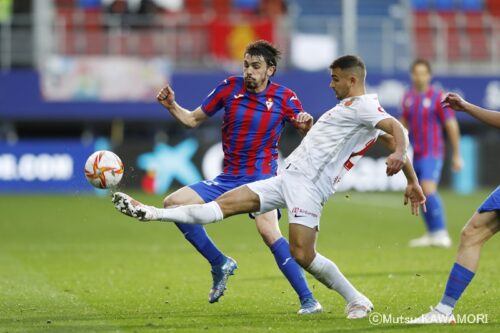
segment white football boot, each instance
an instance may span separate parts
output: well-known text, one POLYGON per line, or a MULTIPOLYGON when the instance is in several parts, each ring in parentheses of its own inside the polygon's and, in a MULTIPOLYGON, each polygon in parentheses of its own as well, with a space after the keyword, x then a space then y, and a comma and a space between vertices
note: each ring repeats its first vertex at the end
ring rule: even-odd
POLYGON ((373 310, 373 305, 371 301, 365 296, 361 294, 361 297, 348 303, 346 307, 345 311, 347 315, 347 319, 359 319, 363 318, 368 317, 369 313, 373 310))
POLYGON ((157 208, 150 206, 145 205, 134 199, 128 195, 124 193, 120 192, 115 192, 112 197, 112 201, 116 209, 122 213, 128 216, 136 218, 142 221, 146 221, 157 220, 158 213, 157 208))
POLYGON ((410 247, 431 247, 431 246, 443 248, 451 248, 452 242, 446 230, 441 232, 433 233, 427 233, 421 237, 410 241, 409 244, 410 247))
POLYGON ((407 324, 455 324, 456 322, 454 315, 452 313, 448 315, 437 310, 436 308, 430 307, 431 311, 422 315, 419 317, 407 322, 407 324))

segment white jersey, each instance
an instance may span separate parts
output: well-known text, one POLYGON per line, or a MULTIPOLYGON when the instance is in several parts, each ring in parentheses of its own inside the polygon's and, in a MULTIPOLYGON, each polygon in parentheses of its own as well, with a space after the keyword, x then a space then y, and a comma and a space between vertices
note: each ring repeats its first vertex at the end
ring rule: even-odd
POLYGON ((378 122, 384 119, 393 117, 384 111, 380 105, 377 94, 368 94, 360 96, 347 98, 322 115, 310 130, 300 144, 289 156, 286 160, 286 164, 300 171, 319 188, 325 202, 336 190, 336 186, 342 178, 374 143, 379 135, 383 132, 375 127, 378 122))

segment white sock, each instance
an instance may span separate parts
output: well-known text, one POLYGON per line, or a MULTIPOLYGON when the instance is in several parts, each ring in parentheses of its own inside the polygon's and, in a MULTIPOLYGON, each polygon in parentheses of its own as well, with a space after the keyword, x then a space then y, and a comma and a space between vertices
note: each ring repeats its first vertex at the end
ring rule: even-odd
POLYGON ((448 305, 444 304, 440 302, 435 308, 435 309, 444 314, 449 316, 450 315, 454 312, 453 311, 454 308, 448 305))
POLYGON ((223 220, 223 214, 219 205, 214 201, 204 204, 200 204, 180 206, 172 208, 157 209, 157 216, 159 220, 163 221, 184 223, 191 224, 205 224, 212 223, 223 220))
POLYGON ((429 235, 432 237, 448 237, 449 235, 447 230, 445 228, 444 230, 440 230, 432 232, 429 232, 429 235))
POLYGON ((318 253, 317 253, 314 259, 310 265, 306 270, 327 287, 336 291, 343 296, 347 303, 360 298, 363 297, 361 293, 356 290, 340 271, 335 263, 318 253))

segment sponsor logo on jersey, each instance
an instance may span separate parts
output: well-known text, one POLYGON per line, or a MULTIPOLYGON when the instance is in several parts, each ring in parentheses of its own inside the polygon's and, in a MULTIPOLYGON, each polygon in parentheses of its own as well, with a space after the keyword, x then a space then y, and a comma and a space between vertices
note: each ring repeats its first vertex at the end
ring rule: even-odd
POLYGON ((245 94, 236 94, 238 95, 234 95, 234 99, 238 99, 245 96, 243 95, 245 94))
POLYGON ((297 95, 296 97, 295 95, 291 97, 290 100, 291 101, 293 101, 298 100, 297 95))

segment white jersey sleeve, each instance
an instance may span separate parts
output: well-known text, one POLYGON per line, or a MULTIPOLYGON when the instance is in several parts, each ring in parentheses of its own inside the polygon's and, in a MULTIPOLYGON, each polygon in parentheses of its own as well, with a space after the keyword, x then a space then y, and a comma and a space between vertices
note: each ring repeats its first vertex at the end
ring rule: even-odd
POLYGON ((385 111, 380 104, 376 95, 367 95, 371 97, 365 99, 365 103, 360 103, 357 109, 357 116, 359 121, 364 125, 371 128, 375 128, 378 122, 384 119, 391 118, 393 117, 385 111))

